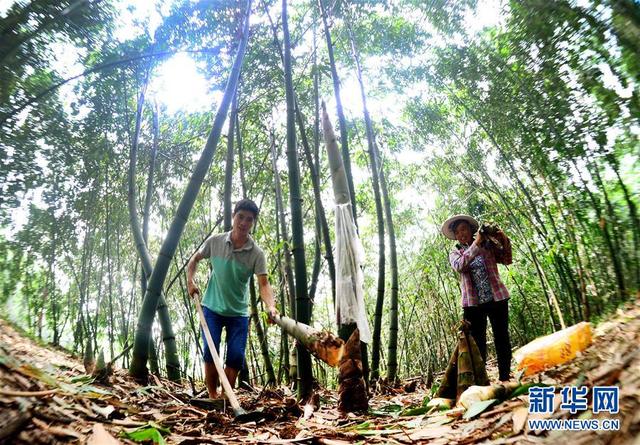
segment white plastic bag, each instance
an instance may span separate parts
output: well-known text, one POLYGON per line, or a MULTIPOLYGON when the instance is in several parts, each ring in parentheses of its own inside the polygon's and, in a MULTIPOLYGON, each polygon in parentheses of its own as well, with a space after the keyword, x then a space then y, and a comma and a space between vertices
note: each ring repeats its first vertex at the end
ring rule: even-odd
POLYGON ((336 272, 336 311, 338 325, 356 323, 359 330, 360 340, 366 343, 370 343, 372 338, 365 307, 363 285, 364 279, 361 266, 364 255, 363 249, 352 216, 351 203, 336 205, 335 214, 335 232, 336 240, 335 244, 336 272))

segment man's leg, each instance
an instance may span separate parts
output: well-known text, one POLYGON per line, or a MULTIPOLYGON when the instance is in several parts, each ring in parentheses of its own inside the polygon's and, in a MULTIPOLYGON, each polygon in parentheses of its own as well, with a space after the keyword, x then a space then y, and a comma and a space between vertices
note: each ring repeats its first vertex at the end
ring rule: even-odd
POLYGON ((511 346, 509 332, 508 300, 490 303, 492 306, 489 312, 489 317, 493 332, 499 371, 499 379, 503 381, 509 380, 510 376, 511 356, 511 346))
POLYGON ((217 371, 213 362, 204 362, 205 380, 208 392, 209 398, 214 399, 218 397, 217 391, 218 383, 218 375, 217 371))
MULTIPOLYGON (((204 345, 203 354, 205 377, 205 382, 208 392, 210 398, 214 399, 218 397, 217 390, 219 379, 205 335, 203 330, 202 335, 204 345)), ((220 340, 223 323, 220 316, 207 308, 203 306, 203 312, 217 352, 219 353, 220 340)))
POLYGON ((486 364, 487 355, 486 340, 487 317, 483 309, 479 306, 475 306, 471 307, 463 307, 464 319, 467 320, 471 325, 471 334, 477 345, 481 354, 483 360, 486 364))
POLYGON ((243 368, 246 345, 248 335, 249 317, 243 317, 226 317, 227 338, 227 348, 225 373, 229 381, 232 388, 235 387, 235 383, 240 370, 243 368))
POLYGON ((235 385, 237 377, 239 373, 240 369, 232 368, 226 365, 224 370, 231 387, 235 389, 235 385))

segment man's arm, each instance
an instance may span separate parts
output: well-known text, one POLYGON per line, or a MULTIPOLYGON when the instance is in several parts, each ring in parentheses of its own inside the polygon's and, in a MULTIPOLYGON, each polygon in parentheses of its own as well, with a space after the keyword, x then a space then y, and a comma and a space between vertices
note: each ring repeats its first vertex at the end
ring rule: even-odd
POLYGON ((196 293, 202 295, 199 288, 195 283, 194 278, 197 267, 198 262, 205 258, 200 252, 196 252, 191 258, 187 266, 187 282, 188 292, 189 296, 193 297, 196 293))
POLYGON ((279 314, 275 306, 275 302, 272 289, 270 285, 266 274, 261 274, 256 276, 258 277, 259 290, 261 298, 267 308, 267 312, 272 319, 279 314))

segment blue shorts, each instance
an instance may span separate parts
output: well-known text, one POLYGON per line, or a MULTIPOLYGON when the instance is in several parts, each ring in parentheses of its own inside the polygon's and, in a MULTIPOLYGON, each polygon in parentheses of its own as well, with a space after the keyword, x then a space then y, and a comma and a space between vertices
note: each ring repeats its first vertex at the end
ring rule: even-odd
MULTIPOLYGON (((227 345, 225 366, 239 370, 243 369, 246 345, 248 335, 249 321, 249 317, 241 316, 226 316, 220 315, 203 306, 204 315, 216 349, 221 357, 220 348, 221 335, 223 327, 226 328, 226 341, 227 345)), ((203 360, 208 363, 213 363, 213 359, 206 340, 204 332, 202 332, 202 336, 204 345, 203 352, 203 360)))

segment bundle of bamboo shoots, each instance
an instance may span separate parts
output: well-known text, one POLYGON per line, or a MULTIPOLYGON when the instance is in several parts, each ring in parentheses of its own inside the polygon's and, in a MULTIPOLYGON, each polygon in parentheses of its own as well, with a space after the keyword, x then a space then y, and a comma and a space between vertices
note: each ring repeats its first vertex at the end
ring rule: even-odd
POLYGON ((473 385, 488 385, 489 381, 484 363, 479 350, 473 338, 469 332, 469 323, 463 320, 460 325, 457 345, 452 354, 436 397, 457 400, 466 389, 473 385))
POLYGON ((503 247, 502 237, 499 234, 501 230, 497 224, 493 222, 483 222, 480 226, 478 230, 485 238, 486 242, 484 247, 490 248, 495 246, 500 249, 504 248, 503 247))

